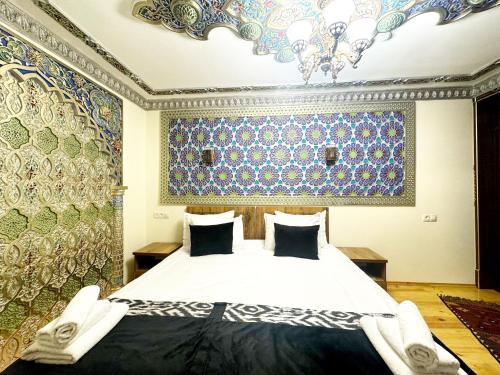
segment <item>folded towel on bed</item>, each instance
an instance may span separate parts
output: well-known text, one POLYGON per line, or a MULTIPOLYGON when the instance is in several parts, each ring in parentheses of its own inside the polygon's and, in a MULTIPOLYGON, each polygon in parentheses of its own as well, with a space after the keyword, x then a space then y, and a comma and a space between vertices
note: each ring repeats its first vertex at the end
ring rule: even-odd
POLYGON ((405 352, 413 367, 427 371, 431 371, 437 367, 439 362, 435 344, 430 331, 426 323, 415 304, 410 301, 404 301, 397 306, 397 315, 400 327, 403 346, 405 352))
POLYGON ((74 364, 94 346, 107 334, 112 330, 128 311, 128 304, 120 303, 111 302, 109 311, 98 321, 83 332, 72 342, 65 348, 59 348, 49 347, 40 342, 36 341, 24 351, 21 358, 24 360, 34 361, 38 363, 55 364, 74 364))
MULTIPOLYGON (((377 319, 369 316, 363 316, 360 321, 360 325, 374 347, 392 372, 396 375, 420 375, 424 373, 412 370, 396 352, 392 348, 388 342, 384 338, 378 328, 377 319)), ((441 375, 448 375, 451 373, 445 373, 439 372, 437 368, 432 374, 441 375)), ((462 369, 458 369, 454 374, 463 375, 467 375, 462 369)))
POLYGON ((45 341, 52 341, 53 345, 58 346, 62 348, 68 345, 75 337, 87 319, 90 311, 99 297, 100 289, 97 285, 91 285, 81 289, 73 298, 69 303, 61 315, 53 325, 47 325, 37 332, 37 337, 42 339, 45 341))
POLYGON ((438 364, 436 368, 432 370, 428 370, 422 367, 414 366, 408 357, 404 349, 401 334, 399 322, 397 318, 388 318, 376 317, 377 327, 385 341, 389 344, 392 349, 413 371, 421 373, 438 373, 457 374, 460 367, 458 360, 438 344, 435 343, 436 350, 438 357, 438 364))
MULTIPOLYGON (((93 306, 89 313, 89 314, 82 327, 72 341, 69 342, 68 345, 79 337, 84 332, 85 332, 103 318, 109 311, 111 307, 111 301, 103 299, 105 300, 99 300, 93 304, 93 306)), ((57 323, 59 319, 55 319, 39 330, 36 335, 35 339, 39 344, 43 344, 44 346, 56 349, 61 349, 67 346, 67 345, 62 346, 55 343, 50 335, 44 334, 40 334, 40 332, 47 332, 53 330, 53 328, 57 323)))

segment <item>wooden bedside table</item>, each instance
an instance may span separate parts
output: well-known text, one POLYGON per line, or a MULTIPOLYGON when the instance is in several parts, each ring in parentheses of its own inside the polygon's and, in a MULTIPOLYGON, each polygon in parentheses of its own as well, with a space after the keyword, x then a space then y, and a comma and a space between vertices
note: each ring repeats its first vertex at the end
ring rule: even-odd
POLYGON ((140 276, 177 250, 182 246, 182 243, 174 243, 154 242, 134 252, 133 253, 135 257, 134 268, 134 279, 140 276))
POLYGON ((363 247, 339 247, 337 248, 347 256, 360 268, 378 284, 387 291, 386 272, 386 268, 387 260, 371 249, 363 247))

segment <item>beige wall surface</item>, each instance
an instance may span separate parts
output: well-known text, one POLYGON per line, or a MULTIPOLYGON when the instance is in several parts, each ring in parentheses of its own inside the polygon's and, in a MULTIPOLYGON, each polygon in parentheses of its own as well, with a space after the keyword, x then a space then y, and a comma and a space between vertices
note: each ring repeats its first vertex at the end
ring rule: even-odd
POLYGON ((123 99, 123 116, 124 120, 123 135, 123 184, 129 188, 125 191, 123 212, 124 220, 124 282, 131 281, 133 269, 133 252, 146 244, 146 197, 148 190, 146 183, 146 150, 148 149, 146 141, 146 116, 147 112, 130 101, 123 99))
MULTIPOLYGON (((350 206, 330 208, 330 240, 336 246, 367 246, 377 251, 388 259, 388 280, 459 283, 473 283, 475 264, 473 195, 473 106, 470 100, 416 102, 416 207, 362 207, 350 206), (421 221, 424 214, 437 214, 437 222, 429 223, 421 221)), ((159 241, 181 241, 183 206, 159 206, 160 112, 147 112, 146 148, 146 242, 159 241), (168 219, 154 219, 154 213, 167 213, 168 219)))
POLYGON ((330 220, 331 240, 337 246, 357 245, 370 247, 379 252, 389 260, 388 280, 457 283, 474 283, 475 256, 473 196, 473 109, 472 102, 468 100, 417 102, 416 146, 416 207, 390 207, 382 208, 360 207, 333 207, 330 211, 330 220), (433 223, 423 222, 421 216, 425 214, 436 214, 438 221, 433 223))

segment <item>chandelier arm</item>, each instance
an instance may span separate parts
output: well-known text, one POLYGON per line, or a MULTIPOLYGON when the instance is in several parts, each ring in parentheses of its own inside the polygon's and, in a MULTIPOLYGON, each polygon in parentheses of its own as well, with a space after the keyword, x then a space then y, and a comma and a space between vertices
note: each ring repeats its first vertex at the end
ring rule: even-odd
POLYGON ((362 53, 358 53, 357 58, 356 56, 356 60, 355 58, 352 63, 352 67, 355 69, 357 69, 358 66, 357 65, 359 62, 362 56, 362 53))
POLYGON ((333 38, 334 42, 331 48, 331 52, 332 58, 334 57, 338 47, 339 41, 339 39, 337 38, 333 38))
POLYGON ((307 69, 307 64, 304 64, 303 67, 304 67, 303 76, 303 80, 304 80, 306 85, 307 85, 309 80, 311 77, 313 70, 312 68, 307 69))

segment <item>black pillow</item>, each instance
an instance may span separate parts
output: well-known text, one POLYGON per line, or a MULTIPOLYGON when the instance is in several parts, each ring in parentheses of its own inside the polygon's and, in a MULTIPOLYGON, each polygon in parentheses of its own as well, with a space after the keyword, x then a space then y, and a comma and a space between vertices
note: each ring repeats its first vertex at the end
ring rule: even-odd
POLYGON ((274 256, 288 256, 301 258, 318 260, 318 237, 319 225, 309 226, 288 226, 275 223, 275 249, 274 256))
POLYGON ((199 256, 215 254, 232 254, 233 234, 233 228, 234 222, 215 225, 190 225, 191 239, 191 249, 190 256, 199 256))

